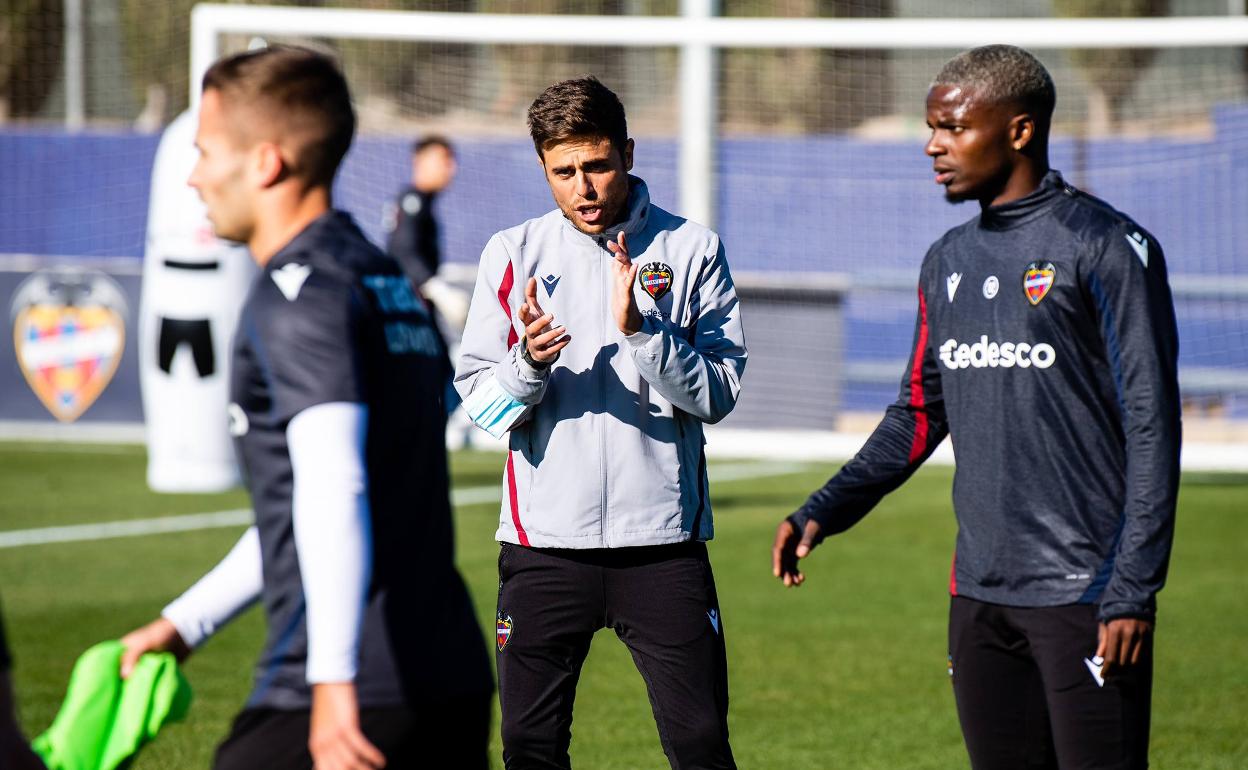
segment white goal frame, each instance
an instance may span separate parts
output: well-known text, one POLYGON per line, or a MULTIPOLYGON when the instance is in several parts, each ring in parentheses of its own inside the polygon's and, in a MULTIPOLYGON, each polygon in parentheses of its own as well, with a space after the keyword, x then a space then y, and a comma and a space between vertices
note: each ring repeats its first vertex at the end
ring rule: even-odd
POLYGON ((679 82, 681 100, 678 163, 680 214, 714 228, 715 224, 716 90, 715 54, 722 48, 960 49, 993 43, 1008 43, 1033 48, 1166 48, 1200 46, 1248 46, 1248 17, 1217 16, 1110 19, 995 18, 987 19, 845 19, 729 18, 713 16, 715 0, 680 0, 681 15, 672 17, 454 13, 200 4, 192 10, 190 100, 197 105, 202 74, 221 54, 219 46, 222 34, 269 34, 485 44, 551 44, 584 45, 591 40, 610 47, 674 47, 680 49, 679 82))

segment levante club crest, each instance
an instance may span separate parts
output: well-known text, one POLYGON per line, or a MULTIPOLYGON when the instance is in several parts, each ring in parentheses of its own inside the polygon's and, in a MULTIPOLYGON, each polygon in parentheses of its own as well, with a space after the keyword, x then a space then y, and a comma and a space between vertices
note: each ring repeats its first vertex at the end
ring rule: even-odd
POLYGON ((638 277, 643 289, 656 301, 669 292, 673 281, 673 270, 667 265, 656 261, 645 265, 640 269, 638 277))
POLYGON ((498 613, 496 621, 496 642, 498 651, 502 652, 508 643, 512 632, 513 622, 511 616, 498 613))
POLYGON ((98 397, 110 382, 120 362, 125 345, 125 321, 127 305, 123 291, 117 283, 101 272, 75 268, 58 268, 35 272, 20 285, 14 294, 11 306, 16 357, 24 376, 37 397, 58 420, 65 422, 76 420, 98 397))
POLYGON ((1032 306, 1038 305, 1048 294, 1055 280, 1056 274, 1055 266, 1050 262, 1032 262, 1025 270, 1023 281, 1023 287, 1028 300, 1032 306))

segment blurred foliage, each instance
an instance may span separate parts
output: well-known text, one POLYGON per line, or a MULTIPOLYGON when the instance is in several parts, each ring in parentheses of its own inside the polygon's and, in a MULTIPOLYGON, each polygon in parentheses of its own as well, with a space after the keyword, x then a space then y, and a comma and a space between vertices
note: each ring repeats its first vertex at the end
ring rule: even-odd
MULTIPOLYGON (((630 80, 626 75, 629 59, 628 50, 618 47, 605 47, 599 43, 585 46, 498 46, 495 52, 500 78, 494 90, 489 110, 499 116, 522 114, 541 90, 551 83, 585 74, 593 74, 618 93, 627 107, 634 106, 635 98, 623 88, 630 80)), ((674 0, 478 0, 477 7, 480 12, 506 14, 517 13, 595 15, 670 15, 676 11, 674 0)), ((667 59, 667 77, 674 77, 675 57, 667 59)), ((604 29, 603 43, 610 40, 609 29, 604 29)))
POLYGON ((12 117, 30 117, 40 113, 61 75, 64 33, 63 24, 63 0, 0 0, 0 110, 0 114, 12 117))
MULTIPOLYGON (((357 98, 364 94, 381 97, 389 101, 404 114, 419 117, 442 114, 458 103, 467 87, 471 72, 471 45, 443 43, 426 44, 398 41, 342 40, 339 47, 344 69, 352 83, 363 84, 363 89, 356 88, 357 98)), ((474 0, 360 0, 349 5, 354 8, 374 10, 465 12, 473 10, 474 0)), ((319 3, 328 7, 344 3, 319 3)))
MULTIPOLYGON (((194 5, 202 0, 121 0, 121 13, 124 45, 127 52, 127 66, 135 95, 141 100, 146 99, 150 88, 154 86, 163 90, 166 101, 164 120, 170 120, 187 107, 189 99, 189 64, 190 12, 194 5)), ((294 0, 264 0, 264 2, 245 2, 239 4, 289 5, 321 5, 317 3, 294 0)))
MULTIPOLYGON (((819 133, 844 131, 887 112, 880 94, 890 90, 887 52, 820 49, 732 49, 724 52, 721 85, 721 118, 728 127, 745 131, 761 128, 793 133, 819 133)), ((893 16, 893 0, 723 0, 722 15, 734 17, 826 18, 879 18, 893 16)))
MULTIPOLYGON (((1123 104, 1132 91, 1138 78, 1156 56, 1157 49, 1117 48, 1082 48, 1070 50, 1071 61, 1085 73, 1089 87, 1089 129, 1093 134, 1108 133, 1119 119, 1123 104)), ((1164 16, 1167 12, 1168 0, 1054 0, 1054 12, 1058 17, 1081 18, 1119 18, 1164 16)))

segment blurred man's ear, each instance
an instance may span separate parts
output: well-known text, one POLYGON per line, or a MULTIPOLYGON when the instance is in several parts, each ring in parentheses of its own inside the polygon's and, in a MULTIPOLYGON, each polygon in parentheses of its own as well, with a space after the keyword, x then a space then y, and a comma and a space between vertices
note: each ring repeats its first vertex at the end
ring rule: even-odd
POLYGON ((280 148, 277 144, 270 142, 261 142, 252 150, 252 166, 256 181, 260 187, 270 187, 282 180, 285 176, 286 166, 281 154, 280 148))

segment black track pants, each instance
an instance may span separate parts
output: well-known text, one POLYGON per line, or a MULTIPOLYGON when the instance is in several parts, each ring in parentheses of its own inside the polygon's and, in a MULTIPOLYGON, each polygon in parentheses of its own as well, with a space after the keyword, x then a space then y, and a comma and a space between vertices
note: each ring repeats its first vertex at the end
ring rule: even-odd
POLYGON ((570 767, 569 748, 575 689, 594 632, 609 626, 627 646, 646 684, 660 740, 672 768, 679 770, 734 768, 727 727, 728 695, 723 627, 705 543, 587 550, 529 548, 503 543, 499 558, 498 667, 504 761, 508 770, 570 767))
POLYGON ((1086 605, 1032 608, 1005 607, 954 596, 950 609, 949 644, 953 683, 960 723, 974 770, 1018 770, 1036 768, 1071 770, 1141 770, 1147 766, 1152 676, 1152 637, 1148 637, 1141 662, 1121 670, 1099 687, 1085 660, 1094 657, 1097 645, 1096 606, 1086 605))

